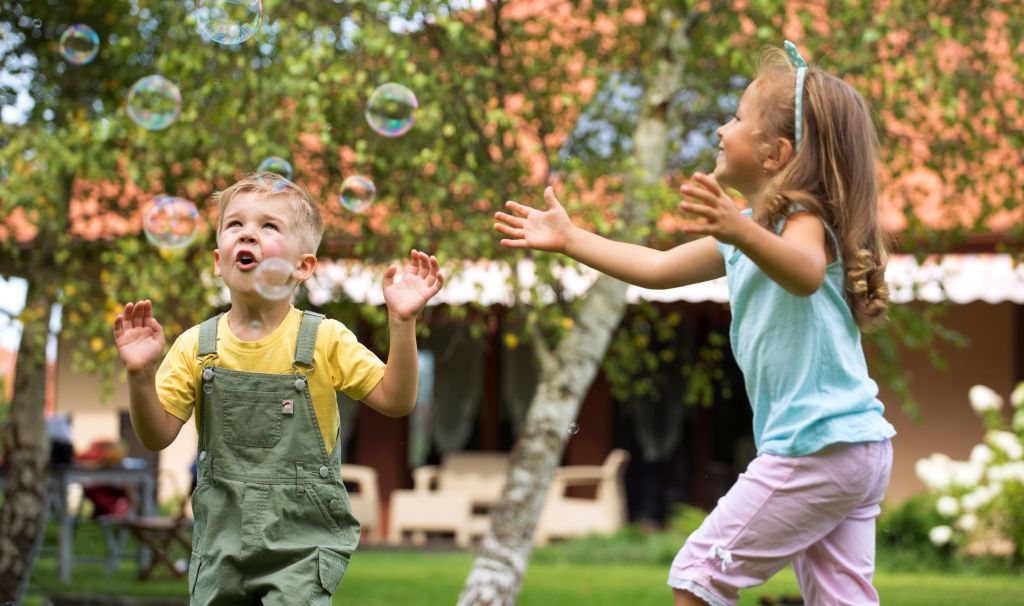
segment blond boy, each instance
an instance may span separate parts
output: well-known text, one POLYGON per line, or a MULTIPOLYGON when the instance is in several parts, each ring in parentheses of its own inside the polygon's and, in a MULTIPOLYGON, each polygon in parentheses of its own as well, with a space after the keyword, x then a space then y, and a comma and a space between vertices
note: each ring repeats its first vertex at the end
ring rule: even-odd
POLYGON ((181 334, 157 368, 166 341, 148 300, 127 304, 114 321, 115 340, 128 373, 132 425, 142 443, 152 451, 168 447, 195 410, 198 433, 198 482, 192 498, 195 526, 188 581, 192 605, 223 604, 329 604, 358 542, 359 524, 353 516, 339 471, 340 455, 336 446, 339 424, 335 392, 341 392, 388 416, 409 415, 415 404, 418 374, 415 332, 416 315, 444 283, 435 257, 413 250, 398 283, 396 265, 384 271, 383 292, 389 315, 390 347, 385 365, 340 322, 294 308, 289 298, 269 300, 258 292, 253 274, 262 261, 276 256, 293 265, 295 285, 313 275, 323 229, 320 213, 305 190, 276 175, 262 173, 246 177, 216 195, 220 212, 213 269, 230 291, 231 309, 181 334))

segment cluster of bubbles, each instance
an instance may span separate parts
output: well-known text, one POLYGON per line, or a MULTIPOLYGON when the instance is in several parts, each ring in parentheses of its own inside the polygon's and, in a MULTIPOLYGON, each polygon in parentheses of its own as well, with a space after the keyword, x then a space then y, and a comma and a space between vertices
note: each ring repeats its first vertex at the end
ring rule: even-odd
POLYGON ((233 45, 240 44, 248 40, 259 30, 263 17, 263 8, 260 0, 199 0, 195 13, 197 24, 203 36, 222 45, 233 45))
POLYGON ((68 27, 61 35, 59 43, 61 55, 70 63, 76 65, 82 65, 90 63, 97 55, 100 43, 99 36, 92 28, 84 24, 76 24, 68 27))
MULTIPOLYGON (((263 21, 263 8, 261 0, 198 0, 195 11, 196 24, 203 38, 224 45, 237 45, 246 42, 258 32, 263 21)), ((151 131, 163 130, 174 123, 181 112, 182 96, 177 85, 162 75, 154 74, 139 79, 128 92, 127 114, 138 126, 151 131)), ((395 138, 407 134, 414 124, 418 101, 412 90, 398 83, 388 82, 377 87, 368 99, 364 117, 373 131, 384 137, 395 138)), ((170 196, 157 196, 155 205, 145 214, 145 235, 154 245, 167 249, 182 248, 190 244, 198 228, 198 213, 191 202, 170 196)), ((99 35, 86 24, 75 24, 65 30, 60 39, 60 53, 70 63, 77 65, 87 64, 96 57, 100 44, 99 35)), ((372 180, 363 175, 353 175, 344 180, 338 197, 342 208, 355 213, 362 213, 373 204, 376 194, 376 186, 372 180)), ((258 171, 279 175, 288 181, 292 178, 293 170, 288 160, 278 156, 268 156, 259 164, 258 171)), ((281 275, 286 275, 277 261, 267 260, 259 266, 257 273, 271 284, 279 284, 283 290, 287 281, 277 279, 281 275)), ((268 286, 267 292, 279 292, 268 286)))
POLYGON ((181 95, 177 86, 162 75, 150 75, 140 79, 131 87, 128 97, 128 113, 132 120, 141 127, 151 131, 164 129, 171 125, 177 118, 181 109, 181 95))
POLYGON ((182 198, 164 195, 155 197, 153 204, 144 215, 143 224, 144 232, 148 240, 154 245, 165 250, 174 250, 187 247, 194 239, 199 230, 200 216, 196 206, 191 202, 182 198))
POLYGON ((267 156, 258 166, 257 171, 277 174, 286 179, 291 180, 292 176, 292 166, 286 159, 278 156, 267 156))
POLYGON ((269 257, 260 262, 253 274, 254 288, 262 297, 273 300, 280 300, 288 297, 296 284, 293 274, 295 270, 294 265, 279 257, 269 257))

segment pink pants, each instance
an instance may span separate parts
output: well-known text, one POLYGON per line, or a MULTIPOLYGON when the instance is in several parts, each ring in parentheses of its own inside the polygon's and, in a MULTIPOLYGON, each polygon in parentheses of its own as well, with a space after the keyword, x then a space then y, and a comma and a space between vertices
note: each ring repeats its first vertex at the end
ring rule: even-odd
POLYGON ((878 442, 835 445, 805 457, 785 457, 763 454, 756 457, 703 523, 689 538, 672 563, 668 585, 690 592, 713 606, 730 606, 736 604, 741 589, 761 584, 792 561, 807 606, 856 605, 878 605, 879 597, 872 585, 875 553, 875 523, 891 471, 893 451, 889 440, 878 442))

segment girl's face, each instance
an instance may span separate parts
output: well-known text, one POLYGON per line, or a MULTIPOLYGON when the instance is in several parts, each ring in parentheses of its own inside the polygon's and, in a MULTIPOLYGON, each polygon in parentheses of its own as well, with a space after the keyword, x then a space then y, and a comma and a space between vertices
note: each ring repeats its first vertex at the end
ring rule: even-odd
POLYGON ((715 131, 721 139, 714 174, 718 182, 738 190, 747 198, 752 198, 763 188, 769 177, 762 155, 763 136, 760 130, 758 81, 754 80, 746 89, 733 118, 715 131))

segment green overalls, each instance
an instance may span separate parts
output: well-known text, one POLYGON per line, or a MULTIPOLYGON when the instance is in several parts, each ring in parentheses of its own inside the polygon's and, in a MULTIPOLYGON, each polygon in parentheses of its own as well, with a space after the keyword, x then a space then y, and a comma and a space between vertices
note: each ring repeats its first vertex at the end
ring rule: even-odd
POLYGON ((217 316, 200 325, 198 356, 203 366, 201 407, 198 422, 198 481, 192 500, 195 524, 188 580, 192 606, 262 605, 287 606, 303 605, 328 606, 358 543, 360 531, 341 480, 339 447, 328 456, 309 393, 306 377, 316 370, 312 365, 317 328, 324 316, 304 311, 296 345, 292 374, 276 375, 229 370, 217 367, 217 316))

